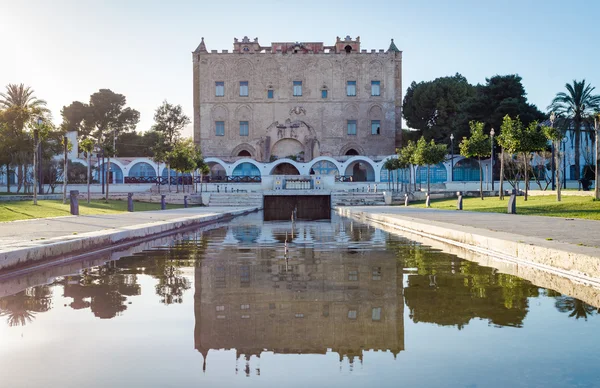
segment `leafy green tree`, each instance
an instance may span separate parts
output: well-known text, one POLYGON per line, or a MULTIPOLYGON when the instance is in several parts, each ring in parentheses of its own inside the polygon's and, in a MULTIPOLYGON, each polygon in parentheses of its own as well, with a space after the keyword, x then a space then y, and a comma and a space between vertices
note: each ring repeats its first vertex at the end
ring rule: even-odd
POLYGON ((466 128, 461 126, 462 118, 461 104, 475 94, 475 88, 467 82, 465 77, 457 73, 455 76, 441 77, 431 81, 417 83, 413 82, 408 89, 403 101, 403 115, 409 127, 420 131, 420 135, 428 139, 432 139, 439 143, 448 143, 450 134, 466 135, 466 128))
POLYGON ((575 133, 575 148, 574 152, 575 162, 575 179, 579 180, 581 172, 580 160, 581 156, 581 131, 584 126, 590 129, 593 125, 593 120, 594 112, 600 111, 600 95, 593 95, 595 88, 588 84, 587 85, 585 79, 579 82, 573 79, 573 84, 566 84, 567 93, 563 92, 559 92, 548 107, 549 110, 553 111, 561 118, 565 118, 568 120, 560 120, 556 122, 563 125, 563 131, 570 130, 575 133))
POLYGON ((530 163, 529 163, 532 153, 536 153, 545 150, 547 146, 547 139, 542 129, 539 125, 537 121, 533 121, 525 128, 523 128, 519 150, 522 154, 524 159, 525 199, 526 202, 528 198, 529 178, 532 172, 530 169, 530 163))
POLYGON ((467 99, 462 107, 465 121, 465 126, 471 121, 478 121, 486 123, 486 129, 494 128, 498 128, 503 124, 503 119, 507 114, 511 117, 520 117, 521 122, 526 126, 531 122, 543 120, 545 116, 535 105, 528 103, 525 89, 522 84, 522 78, 518 75, 514 74, 512 75, 497 75, 487 79, 485 85, 477 85, 475 94, 471 98, 467 99))
POLYGON ((38 117, 42 117, 49 122, 50 112, 46 106, 46 101, 37 98, 34 94, 34 90, 23 84, 7 84, 5 93, 0 93, 0 110, 5 111, 5 121, 12 136, 10 143, 12 164, 18 165, 19 173, 18 175, 19 179, 17 191, 26 184, 25 180, 26 172, 25 166, 31 163, 33 155, 33 144, 29 136, 25 133, 25 129, 29 128, 33 128, 38 117))
MULTIPOLYGON (((188 116, 184 115, 182 105, 174 105, 169 103, 165 100, 155 111, 154 119, 155 123, 152 127, 152 130, 157 132, 162 135, 156 140, 164 142, 164 149, 166 153, 170 152, 172 150, 179 139, 182 130, 191 122, 188 116)), ((170 164, 167 165, 168 173, 168 186, 170 192, 170 164)))
POLYGON ((387 170, 389 175, 388 178, 388 190, 390 187, 390 183, 393 191, 393 174, 398 168, 397 159, 395 158, 389 158, 384 162, 383 167, 383 168, 387 170))
POLYGON ((484 123, 482 122, 471 121, 470 124, 471 136, 468 138, 464 137, 459 146, 461 155, 467 158, 472 158, 474 157, 478 159, 480 172, 480 196, 482 200, 484 199, 483 192, 483 174, 481 162, 481 158, 485 158, 491 156, 491 146, 489 136, 484 133, 484 123))
POLYGON ((557 126, 543 126, 542 130, 548 140, 552 141, 555 152, 555 158, 554 165, 556 180, 556 188, 557 202, 561 202, 561 160, 560 143, 564 137, 563 131, 557 126))
MULTIPOLYGON (((211 171, 210 170, 209 166, 205 163, 204 158, 200 149, 199 146, 195 145, 194 150, 194 162, 195 166, 194 171, 199 171, 200 173, 200 189, 202 192, 202 187, 203 177, 204 175, 209 173, 211 171)), ((197 191, 197 186, 196 188, 196 193, 197 191)))
MULTIPOLYGON (((196 166, 196 151, 192 139, 186 139, 184 140, 180 140, 175 143, 173 149, 168 154, 167 159, 170 166, 179 173, 189 173, 195 170, 196 166)), ((177 179, 177 192, 179 192, 179 182, 177 179)), ((182 190, 185 192, 185 185, 182 190)))
MULTIPOLYGON (((401 164, 407 166, 412 166, 413 170, 413 174, 416 178, 416 170, 417 165, 416 160, 416 143, 411 140, 409 140, 404 147, 401 148, 398 154, 400 160, 402 160, 401 164)), ((414 189, 416 192, 416 179, 414 181, 414 189)), ((409 178, 409 182, 408 186, 410 187, 410 176, 409 178)))
MULTIPOLYGON (((85 137, 90 136, 95 139, 95 143, 102 149, 108 158, 107 163, 107 175, 110 174, 110 158, 115 155, 115 146, 117 137, 120 133, 134 130, 139 120, 139 111, 126 106, 126 98, 124 95, 115 93, 108 89, 100 89, 99 91, 91 95, 87 113, 85 116, 85 128, 88 132, 85 137)), ((109 197, 110 180, 106 179, 106 201, 109 197)))
POLYGON ((428 143, 423 136, 417 141, 414 157, 415 164, 422 166, 427 166, 427 193, 430 194, 430 166, 439 164, 445 160, 447 148, 445 144, 436 144, 434 140, 432 140, 428 143))

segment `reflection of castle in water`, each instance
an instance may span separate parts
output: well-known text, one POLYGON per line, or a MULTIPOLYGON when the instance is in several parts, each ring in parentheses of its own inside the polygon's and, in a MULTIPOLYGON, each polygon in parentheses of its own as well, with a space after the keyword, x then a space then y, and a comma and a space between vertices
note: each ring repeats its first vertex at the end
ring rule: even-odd
MULTIPOLYGON (((238 357, 244 354, 247 360, 253 355, 260 356, 261 352, 325 354, 328 350, 338 352, 341 361, 346 355, 351 363, 357 358, 362 361, 363 350, 390 350, 394 356, 404 349, 403 295, 401 266, 390 252, 375 248, 373 244, 380 237, 377 230, 361 228, 360 233, 371 233, 370 238, 353 235, 351 224, 302 224, 294 234, 286 261, 283 249, 274 249, 272 244, 262 248, 258 245, 243 246, 244 241, 284 242, 286 229, 290 242, 293 236, 288 224, 266 224, 261 227, 237 227, 221 230, 223 243, 214 245, 195 269, 195 348, 203 354, 205 360, 210 349, 236 349, 238 357), (334 235, 345 244, 337 246, 333 240, 334 235), (242 245, 228 245, 235 241, 242 245)), ((211 233, 212 240, 218 238, 211 233)))

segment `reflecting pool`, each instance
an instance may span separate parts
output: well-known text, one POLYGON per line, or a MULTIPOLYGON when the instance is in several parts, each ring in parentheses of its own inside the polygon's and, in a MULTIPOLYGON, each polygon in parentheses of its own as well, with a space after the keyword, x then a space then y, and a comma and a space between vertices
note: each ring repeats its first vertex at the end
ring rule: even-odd
POLYGON ((363 387, 367 384, 390 387, 600 387, 600 323, 598 290, 544 278, 537 284, 555 284, 565 295, 500 270, 475 263, 356 221, 334 216, 330 222, 264 222, 258 212, 211 228, 153 242, 155 248, 115 257, 97 259, 0 280, 0 387, 308 387, 363 387))

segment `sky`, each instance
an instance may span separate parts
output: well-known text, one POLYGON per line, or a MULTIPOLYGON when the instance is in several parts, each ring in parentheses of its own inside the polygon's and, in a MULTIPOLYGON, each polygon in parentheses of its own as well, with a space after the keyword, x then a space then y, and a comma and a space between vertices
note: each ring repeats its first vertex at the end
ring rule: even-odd
MULTIPOLYGON (((165 100, 182 105, 188 116, 193 117, 192 92, 192 53, 203 36, 208 50, 233 49, 233 37, 258 37, 261 44, 267 46, 274 41, 320 41, 332 46, 337 36, 361 36, 361 49, 388 49, 392 37, 403 54, 403 85, 405 90, 412 83, 460 73, 472 84, 485 83, 485 79, 497 74, 520 74, 529 99, 544 112, 556 93, 563 90, 566 83, 584 78, 600 90, 600 0, 480 0, 312 1, 235 1, 75 0, 0 0, 0 90, 10 83, 22 83, 33 88, 37 97, 46 100, 56 123, 60 123, 60 109, 76 100, 88 103, 91 94, 104 87, 125 95, 129 106, 140 111, 141 117, 137 129, 145 132, 152 126, 154 110, 165 100)), ((183 134, 191 135, 191 125, 183 134)))

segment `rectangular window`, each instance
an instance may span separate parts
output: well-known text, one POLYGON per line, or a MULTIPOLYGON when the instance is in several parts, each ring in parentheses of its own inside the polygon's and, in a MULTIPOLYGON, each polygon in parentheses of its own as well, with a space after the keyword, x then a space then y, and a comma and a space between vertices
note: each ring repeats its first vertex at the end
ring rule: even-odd
POLYGON ((242 304, 240 307, 241 310, 245 310, 250 309, 250 305, 248 304, 242 304))
POLYGON ((297 318, 304 318, 304 314, 302 313, 296 313, 295 316, 297 318))
POLYGON ((225 307, 226 306, 221 305, 220 306, 216 306, 216 311, 224 311, 225 307))
POLYGON ((217 315, 217 319, 224 319, 227 317, 224 315, 217 315))
POLYGON ((322 98, 325 99, 328 97, 328 90, 322 90, 321 93, 322 91, 321 95, 322 93, 322 98))
POLYGON ((357 311, 355 310, 349 310, 348 313, 348 318, 351 319, 356 319, 357 317, 357 311))
POLYGON ((373 267, 372 270, 372 280, 381 280, 381 267, 373 267))
POLYGON ((249 125, 248 121, 240 121, 240 136, 249 136, 249 125))
POLYGON ((379 307, 372 309, 372 320, 375 321, 380 321, 381 319, 381 310, 383 310, 379 307))
POLYGON ((241 315, 241 318, 244 319, 249 319, 250 317, 250 315, 241 315))
POLYGON ((302 81, 293 81, 293 96, 302 96, 302 81))
POLYGON ((372 120, 371 123, 371 131, 372 135, 379 135, 380 133, 380 120, 372 120))
POLYGON ((347 123, 347 134, 350 135, 356 135, 356 127, 357 125, 356 120, 348 120, 347 123))
POLYGON ((248 82, 246 81, 240 81, 240 96, 247 97, 249 92, 248 87, 248 82))
POLYGON ((348 280, 351 281, 358 281, 358 271, 349 271, 348 274, 348 280))
POLYGON ((371 81, 371 95, 374 96, 380 96, 380 81, 371 81))
POLYGON ((347 81, 347 96, 356 96, 356 81, 347 81))
POLYGON ((224 136, 224 121, 216 121, 215 124, 215 135, 218 136, 224 136))
POLYGON ((224 82, 215 82, 215 96, 220 97, 224 96, 224 82))
POLYGON ((269 99, 273 99, 274 97, 274 91, 272 90, 268 90, 267 93, 267 98, 269 99))

